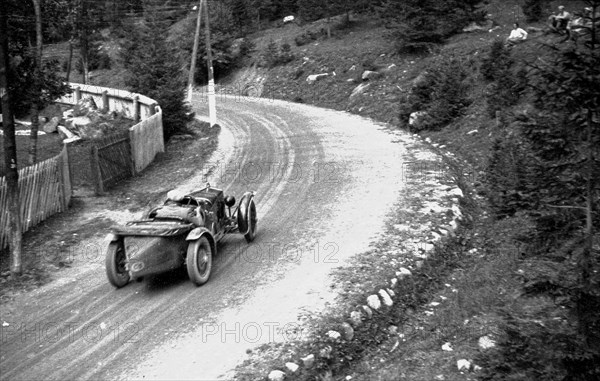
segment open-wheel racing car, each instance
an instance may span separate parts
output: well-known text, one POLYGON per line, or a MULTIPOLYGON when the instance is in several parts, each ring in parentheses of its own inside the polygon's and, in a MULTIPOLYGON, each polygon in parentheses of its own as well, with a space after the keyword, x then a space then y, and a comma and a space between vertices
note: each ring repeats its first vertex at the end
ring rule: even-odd
POLYGON ((185 265, 190 279, 198 286, 207 282, 211 274, 213 257, 216 253, 216 245, 226 234, 238 232, 244 235, 247 242, 254 241, 257 225, 257 215, 253 192, 244 193, 237 206, 234 196, 224 196, 223 191, 207 184, 205 188, 186 194, 175 191, 168 192, 167 199, 163 205, 151 209, 142 220, 130 221, 126 225, 114 226, 109 235, 109 242, 105 262, 107 276, 110 283, 117 288, 123 287, 132 279, 138 279, 146 275, 166 272, 185 265))

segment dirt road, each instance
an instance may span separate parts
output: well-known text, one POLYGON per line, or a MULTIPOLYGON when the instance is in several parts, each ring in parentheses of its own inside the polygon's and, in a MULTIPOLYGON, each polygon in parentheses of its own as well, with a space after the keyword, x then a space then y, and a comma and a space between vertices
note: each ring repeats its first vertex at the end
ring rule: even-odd
MULTIPOLYGON (((255 190, 259 217, 257 239, 249 246, 241 236, 229 236, 219 245, 210 282, 196 288, 182 271, 149 278, 115 291, 107 282, 104 271, 104 231, 98 231, 92 237, 69 248, 75 254, 74 268, 62 271, 56 280, 34 292, 20 295, 1 307, 0 375, 3 380, 140 379, 184 379, 207 380, 230 377, 232 368, 244 358, 246 351, 262 343, 296 338, 304 333, 302 323, 307 317, 321 310, 333 301, 328 274, 332 268, 348 263, 352 256, 365 250, 381 228, 391 205, 401 196, 403 160, 412 137, 388 131, 368 120, 348 114, 278 101, 218 97, 218 116, 222 129, 218 151, 209 162, 199 164, 184 183, 172 185, 184 190, 201 187, 207 181, 238 197, 246 190, 255 190)), ((102 216, 118 223, 140 216, 112 207, 102 216)), ((194 100, 200 115, 207 109, 199 96, 194 100)))

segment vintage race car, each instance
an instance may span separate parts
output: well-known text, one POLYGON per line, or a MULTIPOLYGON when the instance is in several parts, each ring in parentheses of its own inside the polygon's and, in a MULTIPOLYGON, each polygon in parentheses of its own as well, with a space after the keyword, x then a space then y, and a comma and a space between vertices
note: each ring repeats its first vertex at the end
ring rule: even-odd
POLYGON ((223 191, 207 184, 203 189, 185 194, 174 191, 170 191, 164 204, 150 210, 142 220, 133 221, 112 228, 108 238, 109 242, 105 260, 106 272, 109 282, 117 288, 124 287, 131 279, 138 279, 146 275, 165 272, 185 265, 190 279, 198 286, 207 282, 211 274, 213 257, 216 253, 217 244, 226 234, 237 232, 242 234, 249 243, 254 240, 257 227, 257 215, 253 192, 244 193, 237 206, 234 196, 224 196, 223 191))

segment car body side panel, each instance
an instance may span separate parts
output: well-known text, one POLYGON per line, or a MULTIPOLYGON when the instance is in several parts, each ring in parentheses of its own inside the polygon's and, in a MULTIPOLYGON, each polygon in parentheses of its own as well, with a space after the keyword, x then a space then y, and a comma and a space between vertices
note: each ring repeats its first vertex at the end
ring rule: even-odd
POLYGON ((127 268, 130 272, 132 278, 138 278, 148 274, 165 272, 179 267, 183 265, 188 242, 184 240, 182 236, 174 237, 138 236, 126 236, 124 239, 125 251, 127 258, 127 268))

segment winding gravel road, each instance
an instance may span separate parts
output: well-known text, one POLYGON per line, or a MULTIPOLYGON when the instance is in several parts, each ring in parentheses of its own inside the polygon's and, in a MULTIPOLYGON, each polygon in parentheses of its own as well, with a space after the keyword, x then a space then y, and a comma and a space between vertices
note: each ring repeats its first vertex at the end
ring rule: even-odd
MULTIPOLYGON (((372 121, 344 113, 266 99, 218 97, 218 116, 222 129, 218 151, 209 163, 199 163, 199 170, 177 188, 190 189, 201 187, 207 181, 238 197, 246 190, 255 190, 259 217, 257 240, 248 245, 240 235, 228 236, 219 246, 210 281, 202 287, 194 287, 183 272, 158 276, 115 290, 106 281, 101 253, 90 253, 94 259, 77 272, 65 271, 60 278, 32 293, 20 295, 0 312, 0 319, 3 323, 0 354, 0 379, 5 380, 158 379, 184 379, 207 380, 232 377, 231 370, 243 359, 247 350, 266 342, 289 340, 304 334, 302 323, 308 317, 324 309, 336 297, 329 291, 331 268, 347 264, 353 256, 365 250, 376 237, 391 206, 399 200, 406 147, 413 140, 409 135, 390 131, 372 121)), ((199 115, 208 108, 197 93, 194 102, 199 115)), ((123 210, 116 222, 140 217, 123 210)), ((98 232, 100 247, 103 232, 98 232)))

